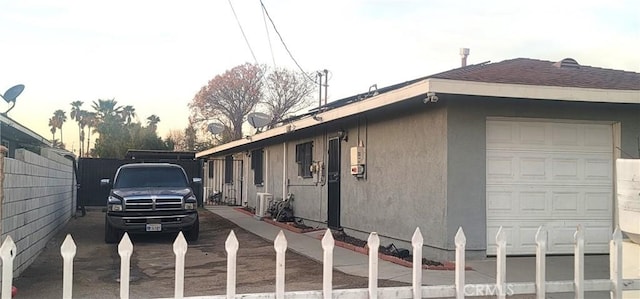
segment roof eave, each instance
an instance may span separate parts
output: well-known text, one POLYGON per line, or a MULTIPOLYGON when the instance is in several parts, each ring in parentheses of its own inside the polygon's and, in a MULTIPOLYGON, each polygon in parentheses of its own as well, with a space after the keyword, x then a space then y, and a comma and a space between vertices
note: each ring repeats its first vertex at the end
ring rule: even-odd
POLYGON ((394 90, 357 102, 315 114, 314 117, 309 116, 279 127, 239 140, 232 141, 201 152, 196 153, 196 158, 206 157, 244 145, 282 135, 297 130, 311 127, 403 101, 430 92, 438 93, 506 98, 571 101, 613 103, 631 103, 640 104, 640 90, 619 90, 533 85, 496 83, 429 78, 398 89, 394 90))

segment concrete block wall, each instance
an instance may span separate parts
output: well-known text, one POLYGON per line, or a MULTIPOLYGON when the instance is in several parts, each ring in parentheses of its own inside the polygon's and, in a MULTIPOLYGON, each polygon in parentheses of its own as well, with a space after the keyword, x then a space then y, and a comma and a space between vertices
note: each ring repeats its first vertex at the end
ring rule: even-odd
POLYGON ((17 245, 17 255, 14 261, 14 275, 20 275, 35 259, 53 235, 68 222, 75 213, 76 192, 72 161, 63 157, 56 149, 43 149, 41 156, 23 149, 17 149, 15 159, 9 158, 4 158, 3 180, 2 216, 1 229, 3 241, 9 234, 17 245))

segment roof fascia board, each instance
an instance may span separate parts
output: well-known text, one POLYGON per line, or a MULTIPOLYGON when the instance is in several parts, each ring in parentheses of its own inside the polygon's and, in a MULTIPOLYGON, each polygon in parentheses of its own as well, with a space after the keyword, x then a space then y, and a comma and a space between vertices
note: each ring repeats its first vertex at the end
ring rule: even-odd
POLYGON ((311 116, 297 120, 285 125, 251 136, 247 138, 223 144, 219 146, 197 153, 196 158, 212 155, 227 150, 254 142, 282 135, 297 130, 315 126, 375 109, 403 101, 410 98, 425 94, 429 91, 429 84, 428 80, 423 80, 413 84, 400 88, 357 102, 315 114, 311 116))
POLYGON ((590 102, 619 103, 631 103, 640 104, 640 90, 620 90, 566 87, 533 85, 515 84, 492 83, 431 78, 429 83, 432 92, 441 93, 495 97, 552 100, 590 102))

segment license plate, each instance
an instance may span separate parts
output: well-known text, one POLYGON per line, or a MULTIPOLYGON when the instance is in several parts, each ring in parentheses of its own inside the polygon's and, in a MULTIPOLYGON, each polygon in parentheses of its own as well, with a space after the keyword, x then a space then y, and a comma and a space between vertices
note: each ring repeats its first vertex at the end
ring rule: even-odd
POLYGON ((146 231, 149 232, 157 232, 162 231, 162 224, 146 224, 146 231))

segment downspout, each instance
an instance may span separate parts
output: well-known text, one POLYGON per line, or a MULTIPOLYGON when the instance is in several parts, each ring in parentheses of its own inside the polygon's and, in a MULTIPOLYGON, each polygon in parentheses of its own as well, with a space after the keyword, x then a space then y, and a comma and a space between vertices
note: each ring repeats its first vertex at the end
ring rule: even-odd
POLYGON ((269 179, 268 181, 269 175, 266 174, 268 174, 270 170, 269 167, 269 150, 267 149, 265 149, 265 154, 264 152, 265 158, 265 174, 264 179, 265 193, 269 193, 269 179))
POLYGON ((283 144, 283 164, 282 191, 282 199, 286 198, 288 192, 287 191, 287 144, 286 140, 283 144))

